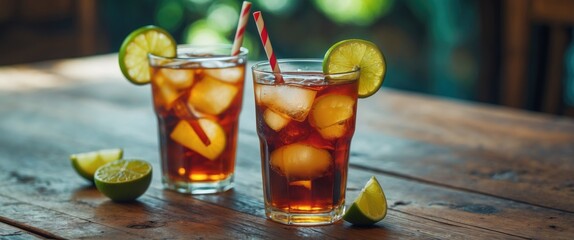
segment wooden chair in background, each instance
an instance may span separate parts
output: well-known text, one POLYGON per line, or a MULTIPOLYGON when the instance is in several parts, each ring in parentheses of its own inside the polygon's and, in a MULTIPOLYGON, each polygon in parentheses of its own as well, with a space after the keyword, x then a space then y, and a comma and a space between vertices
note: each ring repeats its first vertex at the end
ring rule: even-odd
POLYGON ((0 65, 68 57, 84 56, 97 53, 106 47, 101 45, 104 41, 98 40, 98 26, 97 22, 98 12, 96 0, 51 0, 47 1, 29 0, 0 0, 0 49, 2 53, 0 57, 0 65))
POLYGON ((528 108, 529 97, 537 97, 534 109, 553 114, 562 114, 574 116, 574 107, 565 105, 563 93, 564 61, 565 52, 571 39, 571 32, 574 25, 574 0, 505 0, 502 4, 501 11, 502 31, 500 79, 501 83, 499 100, 501 104, 519 108, 528 108), (531 29, 535 25, 543 25, 548 27, 547 40, 543 46, 532 47, 531 29), (538 64, 537 68, 542 69, 536 77, 539 83, 531 84, 527 82, 530 76, 532 64, 538 64), (528 59, 533 56, 531 50, 543 48, 546 53, 539 56, 544 59, 528 59))

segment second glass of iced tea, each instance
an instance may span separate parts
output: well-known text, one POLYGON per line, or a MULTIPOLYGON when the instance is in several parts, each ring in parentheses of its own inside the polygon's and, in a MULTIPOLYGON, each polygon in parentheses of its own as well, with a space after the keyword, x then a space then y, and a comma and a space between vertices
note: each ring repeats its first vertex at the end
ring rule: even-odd
POLYGON ((265 208, 267 217, 280 223, 296 225, 313 225, 328 224, 338 221, 346 210, 344 206, 350 146, 355 127, 359 70, 344 73, 324 74, 322 70, 322 60, 292 60, 278 60, 282 73, 273 73, 268 63, 257 63, 252 67, 256 108, 257 130, 260 141, 265 208))
POLYGON ((238 119, 242 103, 247 49, 243 48, 238 56, 230 56, 231 45, 179 45, 176 58, 167 58, 149 54, 153 100, 154 107, 158 122, 162 172, 162 180, 164 187, 184 193, 198 194, 222 192, 233 187, 238 125, 238 119))

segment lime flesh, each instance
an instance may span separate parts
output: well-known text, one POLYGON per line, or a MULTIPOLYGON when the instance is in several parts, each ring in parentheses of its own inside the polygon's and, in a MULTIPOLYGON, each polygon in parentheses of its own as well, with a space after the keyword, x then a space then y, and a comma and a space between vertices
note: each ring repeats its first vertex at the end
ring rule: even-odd
POLYGON ((361 98, 365 98, 370 96, 377 92, 383 83, 386 72, 386 62, 384 56, 377 46, 373 43, 365 40, 357 39, 350 39, 341 41, 335 44, 329 49, 325 55, 323 63, 323 71, 326 73, 342 73, 352 71, 355 69, 359 68, 360 72, 358 96, 361 98))
POLYGON ((88 180, 93 182, 94 174, 99 167, 109 162, 117 160, 122 158, 123 154, 123 149, 119 148, 115 148, 113 149, 105 149, 96 151, 81 153, 74 154, 70 155, 70 159, 73 167, 79 175, 88 180))
POLYGON ((135 84, 140 85, 146 84, 150 82, 150 75, 148 55, 149 53, 160 56, 167 57, 175 57, 177 44, 171 35, 165 30, 156 26, 151 25, 145 26, 133 31, 127 36, 121 46, 118 54, 119 60, 119 65, 122 72, 126 79, 135 84))
POLYGON ((351 224, 361 226, 370 225, 382 220, 387 215, 387 202, 383 191, 380 185, 374 176, 367 182, 367 183, 357 198, 352 204, 348 211, 344 214, 343 219, 351 224))
POLYGON ((141 160, 128 160, 122 159, 117 161, 111 162, 99 168, 94 175, 95 184, 98 190, 114 201, 121 202, 132 201, 144 194, 151 182, 152 176, 152 166, 148 162, 141 160))

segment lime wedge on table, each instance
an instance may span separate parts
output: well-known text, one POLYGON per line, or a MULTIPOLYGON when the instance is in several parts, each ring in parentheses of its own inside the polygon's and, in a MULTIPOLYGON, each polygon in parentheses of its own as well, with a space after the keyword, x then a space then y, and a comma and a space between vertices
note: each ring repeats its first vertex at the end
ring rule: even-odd
POLYGON ((111 162, 99 168, 96 172, 94 177, 96 186, 98 190, 111 199, 115 201, 121 202, 134 200, 143 194, 149 186, 152 178, 152 167, 148 162, 141 160, 128 160, 122 159, 117 161, 111 162))
POLYGON ((114 149, 103 149, 103 150, 74 154, 70 155, 70 158, 72 165, 78 174, 90 181, 93 181, 94 177, 94 174, 99 167, 109 162, 117 160, 122 158, 123 154, 123 150, 119 148, 114 149))
POLYGON ((358 96, 361 98, 365 98, 376 93, 382 84, 386 73, 386 62, 384 56, 377 46, 371 42, 358 39, 350 39, 341 41, 333 45, 327 52, 324 58, 323 65, 323 71, 326 73, 339 73, 351 71, 356 68, 360 68, 360 74, 358 96))
POLYGON ((119 55, 119 62, 120 68, 124 76, 132 83, 140 85, 146 84, 150 82, 150 73, 149 68, 148 53, 165 57, 176 57, 176 43, 172 36, 167 31, 156 26, 149 25, 140 28, 130 33, 125 39, 120 48, 119 55))
POLYGON ((381 220, 386 216, 387 210, 387 202, 383 190, 374 176, 367 182, 367 183, 357 198, 352 204, 348 211, 344 214, 343 219, 355 225, 368 225, 373 224, 381 220))

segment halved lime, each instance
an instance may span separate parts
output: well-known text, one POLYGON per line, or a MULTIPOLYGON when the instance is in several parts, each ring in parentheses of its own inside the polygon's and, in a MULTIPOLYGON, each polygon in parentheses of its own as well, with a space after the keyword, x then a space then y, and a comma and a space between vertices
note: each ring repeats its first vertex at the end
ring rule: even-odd
POLYGON ((122 158, 123 154, 123 149, 119 148, 112 149, 105 149, 96 151, 81 153, 74 154, 70 155, 70 158, 72 165, 78 174, 88 180, 93 182, 94 178, 94 174, 99 167, 109 162, 117 160, 122 158))
POLYGON ((151 182, 152 176, 152 166, 148 162, 141 160, 128 160, 122 159, 117 161, 111 162, 99 168, 96 172, 94 178, 97 189, 105 195, 114 201, 121 202, 130 201, 134 200, 145 193, 151 182))
POLYGON ((150 82, 150 77, 148 53, 165 57, 175 57, 177 44, 171 35, 165 30, 156 26, 150 25, 140 28, 130 33, 125 39, 119 50, 119 62, 120 68, 124 76, 131 82, 138 85, 142 85, 150 82))
POLYGON ((356 68, 360 68, 360 74, 358 96, 361 98, 365 98, 370 96, 377 92, 384 80, 386 69, 386 62, 384 56, 377 46, 371 42, 365 40, 355 39, 350 39, 341 41, 335 44, 329 49, 325 55, 323 63, 323 71, 326 73, 339 73, 351 71, 356 68))
POLYGON ((387 213, 387 202, 383 190, 374 175, 366 184, 357 198, 352 204, 348 211, 344 214, 343 219, 348 222, 352 223, 354 225, 371 225, 383 219, 387 213))

